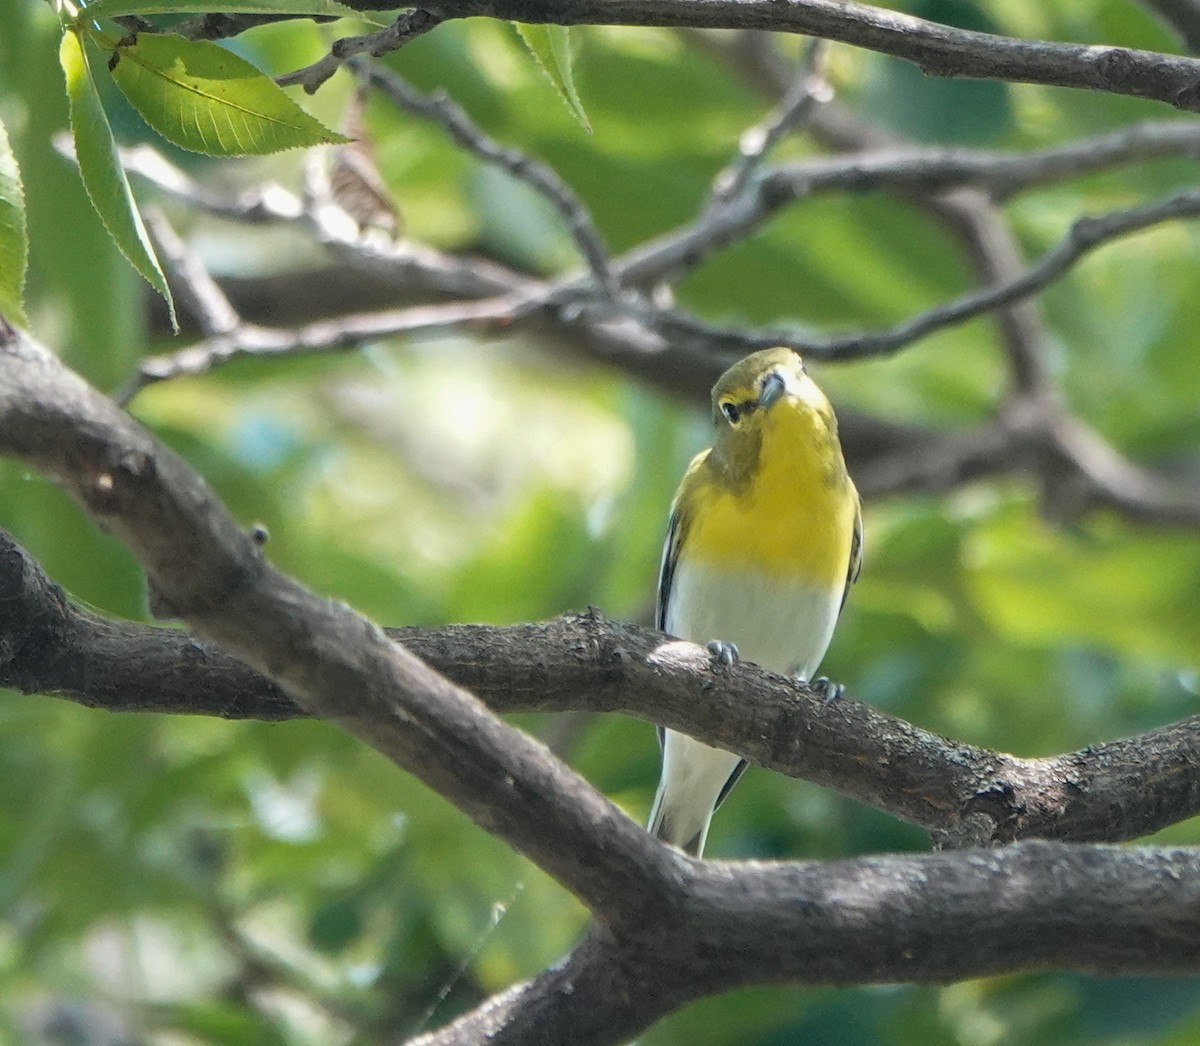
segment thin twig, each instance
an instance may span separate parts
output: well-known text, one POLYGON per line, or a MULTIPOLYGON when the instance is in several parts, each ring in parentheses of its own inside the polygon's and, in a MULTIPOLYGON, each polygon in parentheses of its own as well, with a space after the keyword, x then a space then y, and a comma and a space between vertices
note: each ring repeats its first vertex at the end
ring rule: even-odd
POLYGON ((575 193, 550 167, 521 151, 496 142, 474 123, 464 110, 442 93, 422 95, 396 74, 376 64, 358 66, 359 71, 395 104, 442 126, 458 145, 489 163, 497 166, 531 187, 550 203, 566 222, 578 250, 606 297, 614 298, 620 294, 620 288, 600 233, 585 206, 575 193))
MULTIPOLYGON (((946 226, 961 242, 978 281, 986 287, 1018 276, 1025 266, 1024 256, 1008 220, 995 200, 985 190, 968 186, 945 192, 908 194, 917 206, 946 226)), ((1013 389, 1018 393, 1052 399, 1051 382, 1043 361, 1047 337, 1038 302, 1030 299, 997 310, 996 322, 1012 376, 1013 389)), ((747 81, 764 87, 770 93, 783 93, 790 81, 786 62, 772 38, 753 33, 742 33, 718 43, 704 34, 692 32, 690 38, 732 66, 747 81)), ((833 105, 823 106, 813 113, 812 138, 837 152, 857 154, 897 149, 903 144, 891 133, 833 105)))
MULTIPOLYGON (((809 194, 839 190, 857 192, 884 190, 929 194, 964 186, 977 186, 1002 199, 1028 188, 1101 169, 1159 158, 1200 156, 1200 121, 1165 120, 1146 122, 1029 154, 975 150, 911 147, 884 148, 843 157, 811 159, 770 169, 755 184, 758 189, 620 257, 614 267, 624 285, 649 285, 696 264, 716 250, 740 241, 757 229, 775 210, 809 194)), ((179 200, 228 220, 251 222, 293 221, 306 217, 301 197, 273 184, 231 195, 215 193, 190 178, 147 145, 121 150, 122 164, 179 200)), ((426 263, 448 293, 484 296, 515 290, 521 281, 512 271, 481 260, 469 260, 474 275, 465 280, 454 275, 466 262, 414 243, 387 245, 342 242, 333 229, 322 227, 322 238, 336 243, 344 257, 407 280, 426 263), (480 266, 488 270, 478 279, 480 266)))
POLYGON ((428 306, 319 321, 300 328, 243 328, 235 336, 208 340, 171 355, 144 361, 125 398, 146 385, 184 374, 202 373, 235 358, 246 356, 285 356, 351 348, 371 339, 465 327, 512 330, 518 324, 551 311, 557 313, 560 325, 611 328, 615 324, 632 324, 641 333, 632 337, 651 335, 682 350, 728 359, 762 348, 782 345, 821 359, 847 360, 889 355, 928 335, 1035 294, 1058 278, 1083 256, 1108 241, 1166 222, 1200 215, 1200 191, 1190 191, 1158 202, 1076 221, 1060 243, 1012 280, 965 295, 922 312, 894 326, 831 337, 815 337, 790 328, 732 328, 710 323, 678 310, 662 308, 642 299, 605 300, 581 294, 571 280, 532 286, 530 291, 477 301, 428 306))
POLYGON ((158 255, 166 265, 173 290, 207 337, 224 337, 233 334, 242 323, 240 316, 201 260, 178 234, 159 207, 146 208, 144 216, 147 228, 154 241, 158 255))
POLYGON ((821 70, 828 50, 825 41, 818 39, 811 42, 802 60, 800 71, 782 100, 765 120, 744 132, 740 138, 737 158, 721 171, 714 180, 710 207, 718 206, 743 193, 775 144, 785 136, 800 127, 811 117, 818 105, 832 98, 832 91, 821 70))
POLYGON ((302 85, 306 93, 312 94, 340 68, 343 63, 357 56, 366 54, 379 57, 398 49, 417 37, 432 30, 444 20, 443 16, 421 6, 402 13, 390 26, 375 32, 339 39, 334 42, 329 53, 315 63, 294 72, 278 77, 277 81, 281 86, 302 85))
POLYGON ((893 191, 927 196, 963 187, 976 187, 1001 200, 1027 189, 1099 170, 1161 158, 1200 156, 1200 120, 1145 121, 1114 132, 1085 138, 1050 149, 1026 153, 937 147, 889 146, 846 155, 813 158, 768 168, 753 184, 754 192, 747 192, 718 208, 711 208, 691 222, 625 254, 617 262, 625 286, 650 284, 696 266, 717 250, 737 243, 754 233, 774 212, 812 194, 839 191, 848 192, 893 191))
POLYGON ((373 340, 401 335, 410 336, 457 329, 472 329, 482 332, 508 328, 524 318, 541 303, 521 295, 346 316, 316 321, 297 328, 273 328, 245 325, 227 334, 210 337, 177 352, 143 359, 136 374, 114 399, 124 406, 140 389, 165 380, 202 374, 237 359, 291 357, 358 348, 373 340))
MULTIPOLYGON (((299 196, 277 184, 266 182, 236 193, 215 191, 193 178, 151 146, 143 144, 119 149, 121 163, 126 172, 143 178, 171 197, 216 217, 247 224, 268 224, 298 221, 304 216, 304 206, 299 196)), ((65 135, 55 139, 55 146, 74 161, 74 153, 70 138, 65 135)))
POLYGON ((894 326, 832 337, 814 337, 789 328, 751 330, 713 325, 680 311, 660 310, 632 302, 621 306, 670 338, 687 338, 695 349, 734 356, 779 344, 822 359, 849 360, 888 355, 928 335, 1032 295, 1056 280, 1085 254, 1114 239, 1166 222, 1200 216, 1200 191, 1189 191, 1155 203, 1076 220, 1066 236, 1037 262, 1010 281, 976 291, 920 313, 894 326))
POLYGON ((1042 150, 1024 152, 979 150, 945 147, 897 146, 840 156, 801 160, 771 169, 763 193, 773 205, 779 205, 791 198, 832 190, 858 191, 888 189, 929 193, 966 186, 982 189, 1000 201, 1039 185, 1152 159, 1200 156, 1200 121, 1189 119, 1144 121, 1113 131, 1042 150))

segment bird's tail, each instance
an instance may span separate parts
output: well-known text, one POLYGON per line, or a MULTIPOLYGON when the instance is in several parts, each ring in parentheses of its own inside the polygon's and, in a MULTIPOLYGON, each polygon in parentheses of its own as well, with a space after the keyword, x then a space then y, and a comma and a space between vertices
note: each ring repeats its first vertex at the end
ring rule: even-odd
POLYGON ((663 739, 663 771, 648 824, 651 834, 695 857, 701 857, 713 813, 739 776, 746 763, 737 755, 709 746, 677 732, 666 730, 663 739))

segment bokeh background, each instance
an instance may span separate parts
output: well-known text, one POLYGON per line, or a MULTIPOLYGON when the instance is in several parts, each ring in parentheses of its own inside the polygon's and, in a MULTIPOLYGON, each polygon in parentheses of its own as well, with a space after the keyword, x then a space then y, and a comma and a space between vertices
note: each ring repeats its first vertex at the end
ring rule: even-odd
MULTIPOLYGON (((585 913, 554 883, 364 746, 323 723, 263 724, 92 712, 52 698, 2 693, 0 697, 0 1042, 251 1045, 392 1043, 553 962, 581 932, 585 913)), ((617 617, 648 621, 667 506, 684 464, 707 440, 706 403, 671 398, 548 342, 444 335, 299 361, 242 363, 144 390, 132 410, 206 476, 240 520, 269 528, 271 560, 312 587, 390 624, 529 621, 592 604, 617 617)), ((1015 479, 867 504, 867 562, 823 669, 855 696, 937 732, 1025 756, 1052 754, 1194 714, 1200 702, 1200 535, 1091 514, 1063 526, 1041 518, 1036 491, 1015 479)), ((772 103, 693 38, 661 30, 582 29, 576 76, 593 132, 583 132, 505 23, 447 23, 387 60, 422 88, 445 87, 490 134, 549 162, 584 198, 614 252, 628 248, 691 218, 745 129, 772 103)), ((1200 982, 1046 974, 980 979, 944 987, 742 991, 690 1006, 643 1035, 646 1046, 1177 1044, 1200 1042, 1200 982)), ((1071 408, 1135 461, 1186 468, 1200 458, 1199 237, 1195 225, 1172 223, 1096 252, 1042 296, 1050 368, 1071 408)), ((143 354, 174 349, 146 289, 113 249, 51 137, 66 125, 53 14, 36 0, 0 0, 0 110, 23 168, 31 225, 30 327, 101 389, 119 388, 143 354)), ((833 195, 791 206, 749 242, 717 256, 678 287, 679 302, 710 320, 848 329, 891 323, 971 287, 957 246, 918 209, 893 197, 833 195)), ((1024 150, 1171 113, 1160 105, 1093 93, 924 78, 902 63, 838 46, 828 69, 839 98, 867 120, 914 140, 1024 150)), ((381 171, 413 237, 449 250, 474 250, 541 274, 566 270, 576 257, 561 226, 529 189, 457 152, 438 129, 372 101, 366 115, 381 171)), ((811 368, 837 405, 937 426, 989 418, 1008 381, 993 321, 983 319, 924 340, 890 359, 811 368)), ((824 857, 927 849, 924 833, 815 786, 752 769, 715 819, 710 857, 824 857)), ((0 461, 0 520, 76 599, 107 614, 145 620, 144 583, 131 557, 42 477, 0 461)), ((1174 50, 1177 43, 1139 4, 1117 0, 920 0, 902 7, 923 16, 1026 36, 1174 50)), ((172 205, 168 211, 214 270, 291 321, 307 306, 287 279, 332 263, 299 233, 223 224, 172 205)), ((637 720, 572 716, 518 718, 639 821, 646 815, 659 769, 653 729, 637 720)), ((1132 205, 1196 182, 1196 161, 1179 159, 1075 179, 1023 195, 1006 208, 1031 259, 1053 244, 1077 216, 1132 205)), ((123 141, 151 141, 199 179, 230 188, 270 179, 298 186, 302 156, 219 163, 170 151, 114 96, 107 99, 123 141)), ((250 31, 229 45, 276 73, 323 54, 334 31, 304 22, 250 31)), ((336 126, 351 94, 343 75, 305 104, 336 126)), ((1196 824, 1163 831, 1156 842, 1197 843, 1196 824)), ((812 151, 800 135, 781 154, 812 151)))

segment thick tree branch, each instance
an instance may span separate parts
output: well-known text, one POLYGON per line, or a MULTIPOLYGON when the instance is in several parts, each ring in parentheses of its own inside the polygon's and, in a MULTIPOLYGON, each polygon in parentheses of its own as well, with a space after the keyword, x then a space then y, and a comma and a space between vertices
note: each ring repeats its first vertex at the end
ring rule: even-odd
POLYGON ((590 1046, 623 1041, 665 1013, 692 999, 743 985, 799 983, 837 985, 907 981, 941 982, 1015 969, 1069 968, 1104 974, 1135 969, 1143 973, 1191 972, 1199 965, 1200 855, 1195 850, 1127 849, 1024 843, 993 851, 782 864, 690 862, 679 884, 688 897, 685 919, 651 923, 631 939, 591 934, 570 958, 526 984, 509 989, 447 1027, 414 1041, 413 1046, 559 1046, 590 1046))
MULTIPOLYGON (((1077 840, 1127 840, 1200 811, 1200 718, 1054 758, 1022 759, 947 740, 847 699, 827 707, 806 689, 745 664, 719 672, 699 648, 591 615, 508 629, 380 630, 274 572, 191 471, 37 346, 0 324, 0 448, 56 477, 143 560, 154 592, 206 637, 109 621, 76 607, 0 534, 0 684, 65 694, 88 705, 280 718, 312 713, 339 723, 405 766, 557 877, 597 913, 598 923, 567 960, 425 1039, 428 1043, 606 1043, 626 1039, 672 1008, 699 996, 747 984, 930 981, 1052 966, 1091 972, 1200 973, 1200 859, 1195 852, 1026 843, 997 850, 770 865, 693 862, 658 845, 535 743, 493 719, 463 688, 475 690, 495 710, 582 708, 628 712, 745 752, 757 762, 831 786, 925 827, 954 847, 1038 836, 1077 840)), ((729 355, 752 346, 616 287, 659 283, 758 228, 775 208, 821 188, 885 187, 922 197, 962 235, 987 286, 977 295, 917 315, 895 347, 860 345, 847 351, 888 352, 938 325, 999 308, 1016 384, 995 422, 968 433, 923 433, 846 413, 849 455, 874 442, 879 452, 858 480, 868 490, 933 488, 1017 467, 1061 491, 1064 516, 1098 501, 1143 518, 1200 524, 1200 503, 1130 464, 1053 401, 1037 356, 1040 334, 1028 298, 1099 241, 1160 221, 1200 213, 1195 195, 1077 223, 1067 241, 1026 271, 993 201, 1046 179, 1144 156, 1194 152, 1195 129, 1098 145, 1096 156, 1067 147, 1030 157, 880 153, 854 165, 764 167, 772 138, 818 109, 819 83, 801 84, 718 189, 688 245, 609 261, 581 202, 559 199, 591 272, 547 282, 409 245, 352 241, 315 206, 262 196, 239 207, 242 219, 297 221, 357 265, 417 273, 439 294, 457 278, 470 299, 280 330, 248 326, 165 224, 157 236, 210 338, 169 363, 163 377, 203 369, 238 355, 324 351, 388 333, 452 326, 491 331, 522 323, 675 385, 706 386, 729 355)), ((1144 52, 1028 42, 956 30, 863 5, 817 0, 444 0, 403 13, 390 29, 346 42, 296 78, 312 89, 352 53, 386 50, 447 18, 483 15, 531 21, 614 21, 621 24, 722 24, 722 18, 821 35, 900 55, 939 75, 989 76, 1091 87, 1200 107, 1200 63, 1144 52)), ((493 157, 536 186, 527 157, 493 157)), ((196 35, 225 35, 209 20, 196 35)), ((484 141, 470 126, 462 145, 484 141)))
POLYGON ((1200 110, 1200 63, 1188 58, 1125 48, 1030 41, 950 27, 904 14, 845 0, 560 0, 438 0, 424 6, 446 18, 483 16, 535 23, 623 25, 767 30, 823 37, 907 59, 930 75, 991 79, 1100 90, 1151 98, 1185 109, 1200 110))
MULTIPOLYGON (((187 467, 37 345, 6 327, 0 338, 0 449, 55 476, 143 559, 155 590, 204 635, 281 683, 309 712, 334 720, 395 759, 556 875, 602 918, 573 958, 493 1000, 425 1041, 432 1043, 612 1043, 626 1038, 689 998, 742 985, 792 982, 845 984, 891 980, 931 980, 1051 966, 1090 971, 1200 972, 1199 858, 1194 851, 1134 851, 1028 843, 997 851, 864 859, 830 864, 734 865, 693 861, 653 841, 530 739, 493 719, 467 695, 346 609, 316 598, 274 571, 187 467)), ((869 731, 875 713, 848 700, 826 708, 791 683, 736 665, 739 687, 725 690, 708 657, 697 647, 631 631, 606 659, 615 666, 643 661, 661 688, 654 715, 669 725, 692 727, 698 705, 715 718, 697 733, 713 740, 734 706, 750 709, 746 733, 771 761, 786 762, 811 745, 815 780, 847 755, 836 743, 869 731), (711 684, 702 703, 690 667, 711 684)), ((891 720, 887 744, 870 737, 860 753, 873 774, 900 764, 909 789, 902 803, 932 810, 946 797, 949 818, 962 822, 954 841, 989 837, 980 822, 1002 823, 997 767, 1013 761, 987 752, 986 781, 973 809, 957 812, 933 759, 950 744, 961 758, 947 760, 961 777, 972 751, 891 720)), ((1083 773, 1110 774, 1113 759, 1092 766, 1076 755, 1076 775, 1063 778, 1045 762, 1027 765, 1030 800, 1047 820, 1070 815, 1083 773)), ((28 649, 43 660, 65 600, 32 571, 47 599, 24 626, 1 631, 0 650, 11 664, 28 649)), ((32 568, 11 546, 0 563, 16 569, 18 586, 0 609, 21 613, 32 568)), ((1177 787, 1179 766, 1194 792, 1195 753, 1164 763, 1160 777, 1177 787)), ((1108 833, 1115 820, 1110 801, 1092 810, 1092 831, 1108 833)), ((544 659, 536 667, 541 691, 558 676, 544 659)), ((1137 762, 1144 788, 1145 750, 1137 762)))
MULTIPOLYGON (((1089 89, 1154 99, 1182 109, 1200 111, 1200 63, 1189 58, 1129 48, 1027 40, 957 28, 850 0, 438 0, 413 6, 385 31, 338 40, 329 54, 317 64, 282 78, 314 90, 346 59, 360 53, 384 54, 445 19, 483 17, 531 23, 614 25, 757 30, 800 34, 838 41, 908 60, 930 75, 990 79, 1089 89)), ((249 21, 187 27, 192 34, 214 38, 257 24, 251 15, 249 21)), ((348 5, 376 11, 379 5, 368 0, 348 5)))
POLYGON ((156 596, 202 635, 277 681, 311 713, 336 722, 419 777, 553 875, 602 918, 629 913, 624 893, 651 908, 665 903, 670 873, 670 854, 536 742, 496 720, 472 697, 440 676, 345 606, 318 598, 264 562, 258 544, 235 524, 201 479, 132 420, 28 338, 5 326, 0 339, 0 450, 55 477, 140 558, 156 596))
MULTIPOLYGON (((539 711, 622 712, 679 729, 707 741, 736 749, 758 764, 831 787, 926 828, 948 842, 997 842, 1033 836, 1092 841, 1117 841, 1136 838, 1200 812, 1200 781, 1191 769, 1200 759, 1200 717, 1121 740, 1050 758, 1023 759, 948 740, 847 698, 829 708, 820 694, 747 664, 716 672, 703 649, 592 613, 528 625, 389 629, 388 635, 498 712, 539 711)), ((0 531, 0 683, 30 693, 51 693, 110 711, 151 711, 276 720, 305 715, 272 681, 185 632, 106 619, 72 604, 25 553, 0 531)))

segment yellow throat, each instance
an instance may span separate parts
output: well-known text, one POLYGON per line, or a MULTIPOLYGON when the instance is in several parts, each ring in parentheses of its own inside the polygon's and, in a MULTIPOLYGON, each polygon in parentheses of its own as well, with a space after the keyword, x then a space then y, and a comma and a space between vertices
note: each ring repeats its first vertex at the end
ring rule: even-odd
POLYGON ((697 456, 685 476, 676 502, 682 524, 687 527, 686 554, 724 570, 755 570, 834 587, 845 582, 858 499, 845 468, 832 407, 791 350, 777 349, 753 354, 726 374, 712 393, 716 434, 713 447, 697 456), (765 381, 783 388, 763 390, 765 381))

